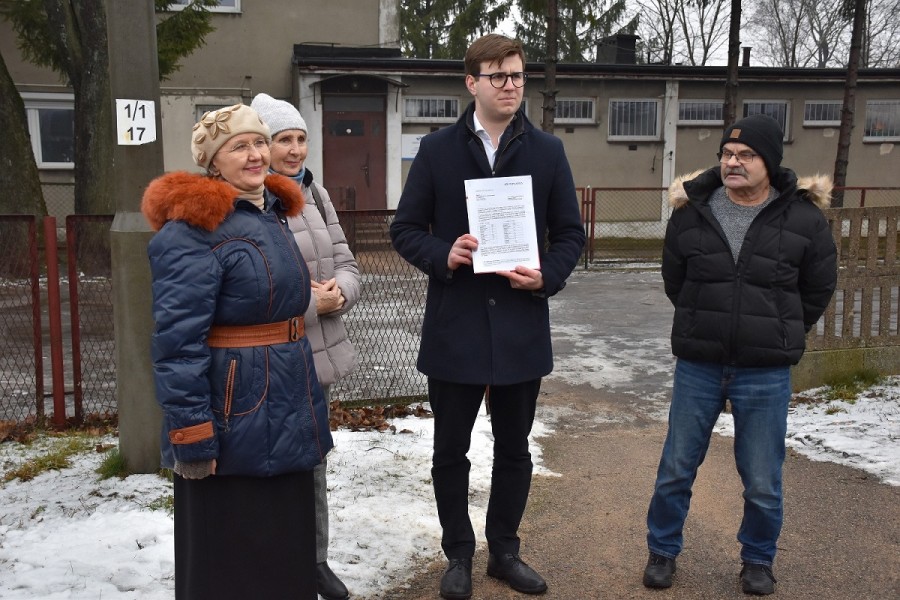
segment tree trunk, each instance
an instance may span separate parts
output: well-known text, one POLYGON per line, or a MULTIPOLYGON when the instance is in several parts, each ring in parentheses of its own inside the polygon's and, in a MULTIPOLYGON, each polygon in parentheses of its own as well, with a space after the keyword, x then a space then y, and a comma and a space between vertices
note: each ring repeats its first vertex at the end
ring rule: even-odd
MULTIPOLYGON (((855 0, 853 25, 843 104, 841 115, 841 122, 833 178, 835 187, 840 188, 846 186, 846 178, 849 161, 849 152, 851 140, 851 135, 854 125, 857 79, 860 61, 863 32, 866 18, 866 0, 855 0)), ((842 189, 833 193, 832 206, 837 207, 843 207, 844 193, 842 189)))
POLYGON ((109 90, 108 55, 105 9, 103 0, 82 0, 78 1, 44 0, 50 25, 57 33, 53 37, 66 46, 62 49, 67 59, 64 66, 74 91, 74 112, 75 212, 79 214, 111 214, 115 211, 111 196, 112 153, 115 136, 109 90))
POLYGON ((42 192, 39 173, 32 149, 24 104, 15 86, 2 55, 0 55, 0 129, 4 134, 4 140, 0 147, 0 214, 32 214, 42 216, 48 214, 42 192))
POLYGON ((727 70, 723 111, 724 128, 728 128, 737 120, 736 116, 737 110, 738 67, 740 48, 740 35, 741 5, 740 0, 732 0, 729 32, 728 55, 727 70))
POLYGON ((555 126, 556 96, 558 92, 556 88, 556 74, 558 58, 559 26, 559 14, 557 0, 548 0, 548 7, 547 22, 548 26, 547 35, 547 49, 545 63, 545 89, 541 92, 544 98, 542 112, 541 130, 553 134, 555 126))
MULTIPOLYGON (((24 104, 11 78, 4 60, 0 55, 0 130, 5 135, 0 148, 0 214, 31 214, 39 216, 47 215, 37 166, 30 141, 24 104)), ((25 225, 11 224, 0 227, 0 251, 4 255, 0 265, 0 277, 17 279, 29 277, 31 261, 29 257, 30 240, 25 225)), ((37 230, 42 231, 39 222, 37 230)))

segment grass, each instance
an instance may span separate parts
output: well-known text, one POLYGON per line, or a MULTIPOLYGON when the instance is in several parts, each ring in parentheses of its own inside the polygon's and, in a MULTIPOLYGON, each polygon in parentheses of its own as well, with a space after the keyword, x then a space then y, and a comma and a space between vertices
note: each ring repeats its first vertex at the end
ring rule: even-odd
POLYGON ((96 439, 77 432, 75 434, 62 436, 54 440, 45 452, 26 461, 17 467, 6 472, 3 477, 3 481, 7 482, 18 479, 24 482, 32 479, 44 472, 52 470, 61 470, 71 466, 70 457, 88 451, 94 447, 96 439))
POLYGON ((121 454, 118 448, 113 448, 108 451, 106 456, 96 471, 100 476, 100 480, 109 479, 113 477, 124 479, 130 474, 125 457, 121 454))
POLYGON ((792 404, 817 405, 826 404, 826 414, 832 414, 846 411, 836 402, 844 402, 850 404, 854 404, 859 396, 866 390, 882 382, 885 378, 876 371, 869 369, 862 369, 850 373, 832 376, 825 381, 825 386, 813 395, 808 395, 804 393, 796 394, 792 397, 792 404))
POLYGON ((827 389, 824 397, 829 401, 834 401, 841 400, 852 404, 863 391, 881 382, 883 378, 877 371, 869 369, 864 369, 847 374, 833 377, 826 380, 827 389))

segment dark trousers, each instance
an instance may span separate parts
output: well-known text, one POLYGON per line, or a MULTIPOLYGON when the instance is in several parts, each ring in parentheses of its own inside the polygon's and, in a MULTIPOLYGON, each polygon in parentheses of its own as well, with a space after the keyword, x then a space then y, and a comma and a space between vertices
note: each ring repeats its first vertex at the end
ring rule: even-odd
MULTIPOLYGON (((491 488, 486 520, 485 532, 490 552, 496 554, 519 553, 520 541, 517 532, 527 503, 533 466, 527 440, 532 428, 541 379, 505 386, 490 386, 489 397, 491 426, 494 440, 491 488)), ((430 404, 435 417, 432 476, 439 519, 443 530, 442 547, 448 559, 472 557, 475 550, 475 537, 468 510, 470 462, 466 455, 470 447, 471 433, 487 386, 450 383, 429 378, 428 383, 430 404)))

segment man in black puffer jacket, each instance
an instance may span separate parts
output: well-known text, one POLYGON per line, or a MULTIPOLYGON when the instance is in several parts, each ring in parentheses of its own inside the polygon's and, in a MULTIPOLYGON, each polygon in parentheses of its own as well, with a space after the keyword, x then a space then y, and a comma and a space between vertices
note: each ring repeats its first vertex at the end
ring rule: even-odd
POLYGON ((791 393, 790 366, 799 362, 805 347, 805 336, 826 309, 836 286, 836 251, 830 228, 820 208, 828 206, 832 182, 822 175, 799 180, 791 170, 781 167, 783 131, 777 121, 765 115, 752 115, 727 128, 720 143, 720 166, 675 181, 670 189, 670 202, 674 208, 666 233, 662 270, 666 293, 675 308, 671 342, 677 360, 667 436, 647 517, 649 557, 642 582, 649 587, 670 587, 683 540, 682 531, 689 507, 692 484, 706 453, 713 427, 727 399, 730 403, 735 426, 734 457, 744 488, 744 514, 737 538, 741 545, 741 580, 744 593, 765 595, 774 592, 773 562, 783 519, 782 473, 788 405, 791 393))

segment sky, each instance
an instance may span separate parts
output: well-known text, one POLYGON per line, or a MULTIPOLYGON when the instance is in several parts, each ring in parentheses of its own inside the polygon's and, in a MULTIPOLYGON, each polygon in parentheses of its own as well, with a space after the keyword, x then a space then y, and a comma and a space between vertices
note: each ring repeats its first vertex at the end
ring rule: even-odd
MULTIPOLYGON (((155 475, 137 475, 100 481, 95 471, 105 455, 91 450, 77 456, 70 468, 45 472, 32 480, 0 483, 0 596, 5 600, 31 599, 52 600, 169 600, 174 597, 173 522, 170 514, 152 505, 171 493, 171 483, 155 475)), ((350 588, 354 599, 372 599, 400 586, 416 570, 441 557, 439 528, 430 481, 432 419, 408 417, 392 421, 393 431, 375 432, 334 431, 336 446, 328 461, 331 526, 330 564, 350 588)), ((813 460, 832 461, 873 473, 886 485, 900 485, 900 376, 863 392, 854 402, 798 403, 789 413, 788 445, 813 460)), ((551 379, 570 384, 585 384, 597 389, 624 389, 641 376, 668 377, 672 360, 664 337, 627 341, 613 327, 586 336, 584 327, 560 320, 552 332, 560 347, 551 379)), ((490 480, 490 425, 482 410, 472 437, 471 512, 473 523, 483 523, 490 480)), ((556 477, 542 463, 541 442, 553 433, 557 414, 539 407, 531 442, 536 477, 556 477)), ((0 467, 4 474, 55 442, 45 436, 27 447, 17 443, 0 443, 0 467)), ((670 389, 661 391, 657 402, 648 402, 648 415, 664 420, 664 397, 670 389)), ((715 431, 722 435, 732 435, 730 417, 722 415, 715 431)), ((807 397, 821 397, 825 389, 805 391, 807 397)), ((116 439, 109 435, 96 443, 115 445, 116 439)), ((552 299, 558 307, 575 299, 552 299)), ((579 286, 585 281, 574 275, 572 285, 579 286)))

